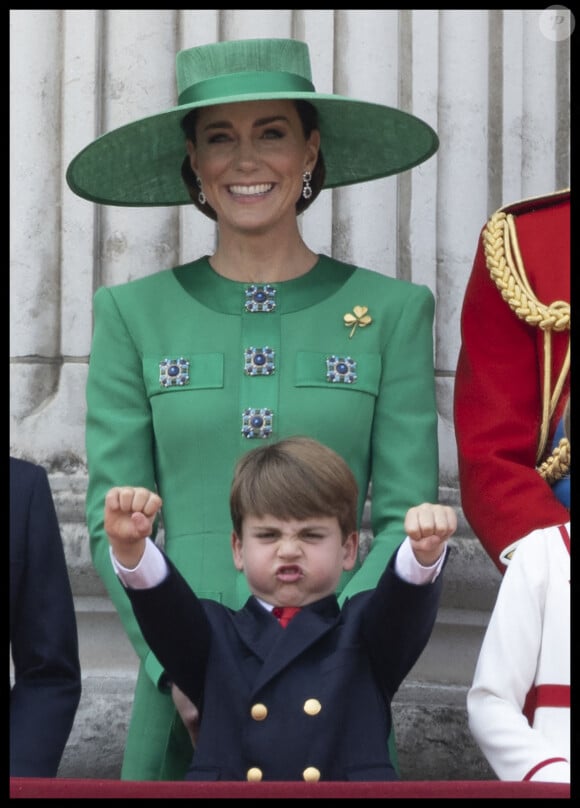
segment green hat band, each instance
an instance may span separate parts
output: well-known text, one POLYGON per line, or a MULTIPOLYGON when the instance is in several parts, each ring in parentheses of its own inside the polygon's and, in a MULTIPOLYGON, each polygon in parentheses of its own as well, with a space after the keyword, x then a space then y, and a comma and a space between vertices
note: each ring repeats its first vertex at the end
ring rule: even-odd
POLYGON ((251 93, 270 93, 315 92, 314 85, 302 76, 286 72, 247 72, 228 74, 198 82, 194 85, 185 89, 179 96, 179 105, 209 101, 215 104, 219 102, 218 98, 251 93))

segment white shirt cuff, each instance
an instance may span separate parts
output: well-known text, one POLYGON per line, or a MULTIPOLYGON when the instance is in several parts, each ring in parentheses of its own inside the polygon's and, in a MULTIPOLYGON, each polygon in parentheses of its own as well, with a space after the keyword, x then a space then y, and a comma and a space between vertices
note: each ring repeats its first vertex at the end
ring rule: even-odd
POLYGON ((442 570, 447 550, 447 542, 443 546, 443 551, 437 561, 432 566, 424 566, 419 563, 413 552, 410 538, 407 536, 399 548, 395 560, 395 571, 398 576, 409 583, 418 584, 420 585, 434 582, 442 570))
MULTIPOLYGON (((114 570, 124 585, 129 588, 140 589, 152 588, 162 582, 168 574, 168 568, 162 553, 152 540, 147 538, 144 553, 138 565, 132 569, 126 568, 117 561, 110 547, 110 555, 114 570)), ((397 575, 407 582, 420 585, 434 582, 440 573, 442 568, 446 553, 446 544, 439 559, 432 565, 427 567, 420 564, 413 553, 410 540, 407 536, 398 550, 395 560, 395 571, 397 575)))
POLYGON ((129 589, 144 589, 151 588, 159 584, 167 577, 168 569, 165 559, 159 548, 155 544, 151 538, 147 538, 144 552, 137 566, 131 569, 122 566, 115 557, 110 546, 109 551, 114 570, 123 584, 129 589))

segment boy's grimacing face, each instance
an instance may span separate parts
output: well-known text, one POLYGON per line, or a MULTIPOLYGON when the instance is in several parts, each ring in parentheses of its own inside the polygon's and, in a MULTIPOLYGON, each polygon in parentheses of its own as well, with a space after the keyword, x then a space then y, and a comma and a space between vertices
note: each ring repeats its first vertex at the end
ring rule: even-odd
POLYGON ((344 541, 337 517, 317 516, 302 520, 281 520, 269 515, 261 517, 248 515, 243 521, 241 538, 234 531, 231 538, 233 558, 236 569, 243 571, 254 595, 271 604, 281 606, 303 606, 335 592, 343 571, 352 569, 356 561, 358 548, 358 532, 352 532, 344 541))

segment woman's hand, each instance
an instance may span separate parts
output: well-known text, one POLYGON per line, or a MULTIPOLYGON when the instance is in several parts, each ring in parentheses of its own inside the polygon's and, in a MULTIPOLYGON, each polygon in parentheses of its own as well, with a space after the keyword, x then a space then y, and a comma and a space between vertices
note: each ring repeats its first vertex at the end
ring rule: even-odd
POLYGON ((193 748, 195 748, 199 731, 199 713, 196 707, 182 691, 174 684, 172 684, 171 691, 171 695, 176 708, 190 736, 193 748))

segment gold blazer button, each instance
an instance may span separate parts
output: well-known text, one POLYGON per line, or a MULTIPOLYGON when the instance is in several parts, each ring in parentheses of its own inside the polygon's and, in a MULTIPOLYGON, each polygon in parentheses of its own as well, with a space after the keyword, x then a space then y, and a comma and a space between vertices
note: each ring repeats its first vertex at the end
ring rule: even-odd
POLYGON ((321 711, 322 707, 321 703, 315 698, 312 698, 305 701, 303 708, 304 712, 308 715, 312 716, 316 715, 321 711))
POLYGON ((317 768, 313 767, 307 767, 303 772, 303 780, 307 782, 316 782, 320 780, 320 772, 317 768))
POLYGON ((262 780, 263 774, 261 770, 257 767, 253 767, 248 770, 246 775, 247 781, 252 782, 258 782, 262 780))
POLYGON ((262 721, 267 717, 268 713, 268 709, 263 703, 257 703, 251 706, 251 716, 254 720, 258 721, 262 721))

